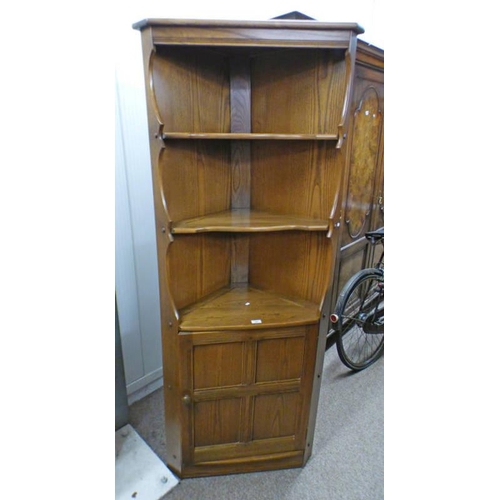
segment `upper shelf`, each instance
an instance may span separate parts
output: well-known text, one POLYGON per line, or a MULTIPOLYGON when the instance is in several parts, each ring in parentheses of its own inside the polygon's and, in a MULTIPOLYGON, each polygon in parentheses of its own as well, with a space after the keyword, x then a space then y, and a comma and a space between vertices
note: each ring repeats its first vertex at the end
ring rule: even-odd
POLYGON ((274 214, 246 209, 235 209, 172 223, 172 233, 177 234, 193 234, 203 232, 256 232, 298 230, 309 231, 324 231, 328 230, 328 220, 316 219, 303 217, 274 214))
POLYGON ((338 135, 330 134, 287 134, 265 133, 195 133, 174 132, 162 133, 162 140, 183 139, 197 139, 220 140, 296 140, 313 141, 317 140, 334 141, 338 141, 338 135))

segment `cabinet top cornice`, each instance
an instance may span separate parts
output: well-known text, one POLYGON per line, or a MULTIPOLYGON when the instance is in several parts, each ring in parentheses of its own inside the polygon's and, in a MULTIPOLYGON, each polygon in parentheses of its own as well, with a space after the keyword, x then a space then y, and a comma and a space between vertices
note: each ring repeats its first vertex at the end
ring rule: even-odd
POLYGON ((313 20, 269 20, 265 21, 225 20, 206 20, 184 19, 164 19, 152 18, 150 19, 144 19, 132 25, 134 29, 141 30, 147 27, 200 27, 249 28, 261 28, 265 29, 273 28, 292 29, 346 31, 352 31, 358 34, 364 33, 364 29, 358 23, 348 23, 344 22, 338 23, 320 22, 313 20))

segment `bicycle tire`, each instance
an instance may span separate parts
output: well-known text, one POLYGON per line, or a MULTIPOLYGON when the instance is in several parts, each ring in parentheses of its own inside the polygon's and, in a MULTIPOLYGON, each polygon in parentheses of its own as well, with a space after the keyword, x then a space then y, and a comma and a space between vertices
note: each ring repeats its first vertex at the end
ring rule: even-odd
POLYGON ((338 319, 335 325, 337 351, 342 362, 353 371, 361 371, 369 366, 382 356, 384 347, 384 335, 383 331, 384 317, 384 292, 383 283, 384 273, 380 269, 371 268, 360 271, 350 278, 339 295, 334 313, 338 319))

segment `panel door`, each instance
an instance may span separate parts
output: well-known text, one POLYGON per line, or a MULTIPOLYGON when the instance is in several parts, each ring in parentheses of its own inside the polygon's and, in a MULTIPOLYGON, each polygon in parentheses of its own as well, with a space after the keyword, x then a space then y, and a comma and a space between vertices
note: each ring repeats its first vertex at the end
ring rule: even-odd
POLYGON ((349 143, 350 151, 344 188, 344 223, 342 229, 340 254, 338 261, 332 305, 334 307, 338 294, 346 282, 355 272, 370 265, 373 255, 364 236, 367 231, 383 226, 383 125, 384 95, 383 72, 359 66, 356 69, 349 132, 350 139, 349 143))
POLYGON ((299 327, 258 331, 180 334, 181 350, 184 357, 182 380, 183 431, 186 437, 183 452, 183 477, 202 474, 231 472, 231 467, 243 461, 249 463, 248 470, 259 470, 259 466, 265 462, 275 461, 277 465, 302 466, 317 339, 317 326, 299 327))

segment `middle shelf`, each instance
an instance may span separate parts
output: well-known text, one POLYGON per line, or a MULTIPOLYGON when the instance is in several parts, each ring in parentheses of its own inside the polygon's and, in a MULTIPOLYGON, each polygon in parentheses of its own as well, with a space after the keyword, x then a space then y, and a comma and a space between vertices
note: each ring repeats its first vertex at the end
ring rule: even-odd
POLYGON ((191 234, 203 232, 254 232, 277 231, 295 230, 316 231, 326 231, 328 228, 328 220, 288 215, 274 214, 262 211, 258 211, 249 209, 233 209, 172 223, 172 234, 191 234))

